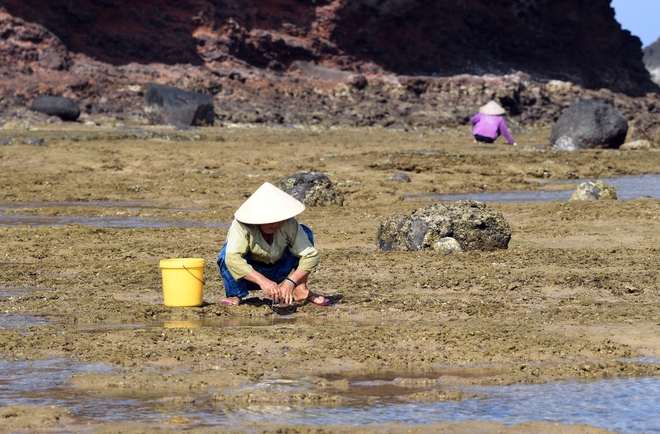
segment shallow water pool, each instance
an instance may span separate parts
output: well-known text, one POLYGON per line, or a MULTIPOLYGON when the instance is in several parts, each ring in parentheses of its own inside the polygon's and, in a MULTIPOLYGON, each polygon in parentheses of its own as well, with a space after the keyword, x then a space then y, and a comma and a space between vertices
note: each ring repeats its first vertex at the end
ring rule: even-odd
MULTIPOLYGON (((589 425, 623 433, 660 433, 660 419, 657 415, 660 398, 660 377, 603 380, 590 382, 570 381, 539 385, 524 385, 460 388, 468 397, 460 401, 438 402, 404 402, 395 394, 406 393, 406 387, 395 381, 352 379, 347 390, 341 392, 346 398, 340 406, 329 407, 268 404, 238 405, 214 402, 212 395, 222 390, 208 390, 201 392, 178 392, 180 396, 173 396, 166 391, 113 389, 87 391, 69 385, 68 377, 75 374, 113 371, 112 366, 96 363, 78 363, 65 358, 31 362, 16 362, 0 361, 0 406, 21 404, 66 406, 72 410, 77 419, 91 424, 117 421, 177 423, 181 428, 235 426, 248 422, 275 422, 288 425, 298 424, 322 427, 331 424, 365 425, 387 423, 401 423, 414 425, 438 422, 490 421, 510 425, 531 421, 589 425)), ((269 380, 252 387, 268 390, 303 391, 310 389, 305 378, 289 380, 269 380)), ((441 389, 442 384, 432 386, 441 389)))
MULTIPOLYGON (((550 201, 565 201, 569 200, 576 187, 587 180, 556 181, 555 184, 574 184, 572 189, 558 191, 536 190, 500 192, 489 192, 469 194, 441 195, 417 195, 408 197, 417 197, 430 198, 443 201, 472 200, 483 202, 527 202, 550 201)), ((613 186, 616 191, 618 200, 628 200, 646 197, 660 199, 660 175, 646 174, 648 175, 625 176, 601 179, 606 183, 613 186)))
POLYGON ((186 221, 182 222, 168 221, 162 219, 139 217, 69 216, 38 216, 26 214, 0 214, 0 226, 18 226, 22 225, 33 226, 62 226, 72 224, 108 228, 153 228, 176 227, 198 227, 221 228, 229 228, 229 223, 198 222, 186 221))

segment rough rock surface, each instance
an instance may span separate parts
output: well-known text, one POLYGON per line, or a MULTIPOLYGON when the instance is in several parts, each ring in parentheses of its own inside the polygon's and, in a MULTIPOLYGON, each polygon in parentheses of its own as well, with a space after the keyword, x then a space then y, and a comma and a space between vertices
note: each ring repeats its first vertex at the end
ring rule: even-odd
POLYGON ((448 0, 427 2, 318 0, 312 1, 273 0, 256 2, 198 0, 182 3, 154 0, 130 3, 118 0, 34 3, 17 0, 5 0, 0 15, 0 123, 13 118, 38 118, 39 114, 25 110, 38 95, 66 96, 79 102, 83 120, 103 123, 108 118, 137 123, 147 122, 143 104, 147 83, 154 82, 214 96, 216 123, 268 123, 367 126, 417 126, 464 125, 480 105, 494 98, 506 108, 513 126, 553 123, 565 108, 582 99, 594 97, 611 102, 630 120, 639 115, 660 113, 660 100, 657 86, 652 83, 641 59, 641 42, 618 26, 608 0, 600 0, 578 5, 568 0, 503 2, 488 6, 486 0, 473 0, 458 7, 448 0))
POLYGON ((632 140, 648 140, 653 147, 660 147, 660 116, 656 115, 645 114, 637 117, 630 124, 632 132, 631 133, 632 140))
POLYGON ((435 245, 446 237, 454 238, 463 250, 483 250, 488 251, 507 248, 511 237, 511 229, 501 213, 486 208, 484 203, 467 200, 461 200, 451 205, 435 204, 425 208, 416 210, 411 215, 401 215, 393 217, 381 222, 378 233, 379 249, 384 250, 413 251, 435 249, 435 245))
POLYGON ((635 140, 637 141, 628 142, 621 145, 619 149, 622 150, 645 150, 652 149, 653 147, 652 143, 650 141, 646 140, 635 140))
POLYGON ((148 88, 145 95, 145 101, 146 105, 145 110, 149 115, 150 119, 153 124, 165 124, 183 126, 190 126, 199 125, 206 126, 213 125, 214 121, 214 109, 212 96, 194 92, 190 92, 174 87, 155 84, 151 83, 148 88))
POLYGON ((607 184, 601 180, 595 181, 588 181, 580 184, 573 193, 569 200, 573 201, 596 200, 616 200, 617 197, 615 188, 607 184))
POLYGON ((550 139, 556 150, 570 151, 581 149, 604 148, 617 148, 624 143, 628 130, 628 123, 626 118, 610 104, 594 99, 590 99, 577 103, 564 112, 553 127, 550 139))
POLYGON ((331 181, 325 174, 314 172, 299 172, 284 179, 276 183, 275 185, 307 206, 312 206, 343 205, 344 198, 342 193, 333 185, 331 181))
POLYGON ((73 100, 69 98, 52 96, 40 96, 35 99, 29 109, 36 111, 52 116, 56 116, 65 121, 76 121, 80 115, 80 109, 77 103, 73 100))

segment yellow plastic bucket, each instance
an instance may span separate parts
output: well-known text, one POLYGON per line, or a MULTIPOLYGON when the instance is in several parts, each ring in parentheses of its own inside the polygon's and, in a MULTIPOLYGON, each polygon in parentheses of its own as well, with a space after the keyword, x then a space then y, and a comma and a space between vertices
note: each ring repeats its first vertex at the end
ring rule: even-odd
POLYGON ((162 270, 164 301, 165 306, 201 306, 203 302, 203 284, 204 286, 203 272, 205 264, 205 260, 200 258, 175 258, 161 260, 159 265, 162 270))

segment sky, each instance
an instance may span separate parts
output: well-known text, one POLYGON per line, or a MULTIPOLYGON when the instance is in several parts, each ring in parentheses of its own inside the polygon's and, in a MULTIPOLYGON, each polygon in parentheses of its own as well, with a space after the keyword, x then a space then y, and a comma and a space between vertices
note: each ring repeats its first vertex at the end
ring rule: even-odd
POLYGON ((660 36, 660 0, 612 0, 611 5, 615 11, 615 18, 621 25, 623 29, 628 30, 635 36, 639 37, 642 42, 642 47, 646 47, 657 41, 660 36))

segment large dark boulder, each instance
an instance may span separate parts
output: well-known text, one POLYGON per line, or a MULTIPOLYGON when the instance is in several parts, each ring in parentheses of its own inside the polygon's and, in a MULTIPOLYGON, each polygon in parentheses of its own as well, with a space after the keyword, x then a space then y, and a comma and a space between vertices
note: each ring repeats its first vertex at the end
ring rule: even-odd
POLYGON ((334 186, 328 177, 324 174, 316 172, 299 172, 288 177, 276 183, 275 185, 307 206, 343 205, 344 198, 342 193, 334 186))
POLYGON ((454 238, 463 250, 480 250, 491 251, 497 249, 507 249, 511 236, 511 228, 500 212, 487 209, 484 203, 467 200, 461 200, 451 205, 435 204, 425 208, 416 210, 411 215, 398 215, 381 222, 378 233, 378 241, 380 250, 416 251, 433 249, 440 252, 438 246, 446 236, 454 238))
POLYGON ((152 124, 166 124, 178 126, 209 125, 213 125, 215 115, 213 101, 213 97, 210 95, 187 91, 174 87, 151 83, 148 88, 145 97, 146 105, 145 110, 148 114, 152 124))
POLYGON ((554 149, 567 151, 596 148, 617 148, 624 143, 628 129, 628 121, 616 108, 611 105, 596 99, 582 101, 569 107, 559 118, 552 130, 550 139, 554 149))
POLYGON ((78 105, 74 100, 65 97, 51 96, 38 96, 33 102, 30 108, 31 110, 46 114, 50 116, 56 116, 65 121, 76 121, 80 115, 80 109, 78 105))

